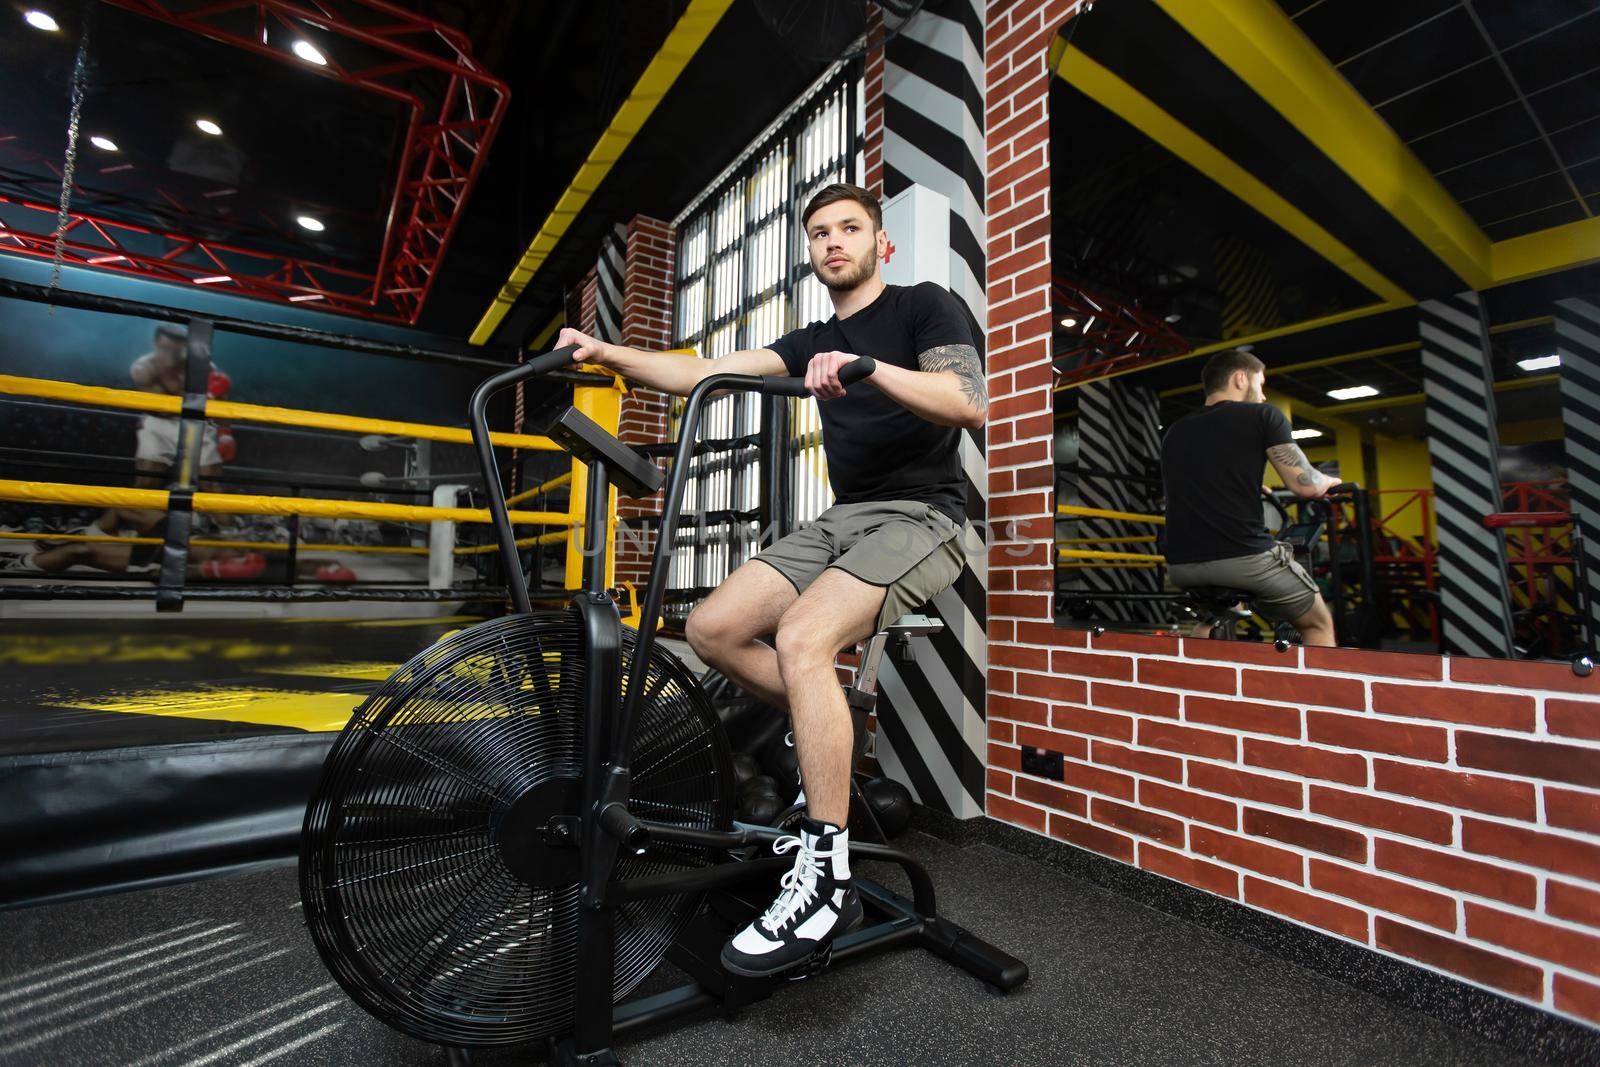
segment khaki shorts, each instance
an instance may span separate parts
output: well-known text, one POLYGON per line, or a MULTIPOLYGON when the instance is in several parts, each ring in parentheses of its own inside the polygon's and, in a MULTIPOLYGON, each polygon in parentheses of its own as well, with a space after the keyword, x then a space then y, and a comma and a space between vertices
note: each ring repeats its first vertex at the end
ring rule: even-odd
POLYGON ((1216 586, 1254 593, 1251 608, 1274 621, 1291 621, 1305 614, 1315 603, 1319 590, 1314 580, 1293 558, 1292 548, 1280 542, 1273 549, 1257 554, 1196 563, 1169 565, 1168 582, 1181 590, 1201 586, 1216 586))
POLYGON ((926 503, 902 500, 833 505, 808 526, 789 535, 754 557, 779 571, 801 594, 826 569, 833 566, 867 583, 887 589, 878 624, 879 629, 923 605, 956 581, 964 562, 959 527, 946 515, 926 503))

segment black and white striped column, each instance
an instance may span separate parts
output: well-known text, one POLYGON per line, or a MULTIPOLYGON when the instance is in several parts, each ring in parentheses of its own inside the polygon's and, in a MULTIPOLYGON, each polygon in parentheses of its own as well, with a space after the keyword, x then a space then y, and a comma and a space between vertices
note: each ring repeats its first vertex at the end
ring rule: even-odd
MULTIPOLYGON (((950 200, 949 286, 970 314, 981 352, 987 313, 985 274, 983 70, 983 0, 930 0, 885 47, 883 159, 885 201, 918 183, 950 200)), ((962 437, 962 462, 967 484, 969 525, 963 535, 969 560, 953 587, 937 596, 930 609, 946 623, 942 635, 914 641, 915 662, 904 666, 885 661, 881 675, 876 755, 887 773, 907 785, 922 804, 964 818, 984 815, 986 724, 987 469, 983 431, 968 431, 962 437)))
MULTIPOLYGON (((1157 514, 1153 486, 1121 476, 1158 468, 1160 451, 1159 400, 1153 389, 1124 385, 1119 378, 1086 383, 1078 389, 1078 466, 1100 474, 1077 474, 1078 495, 1084 507, 1141 514, 1157 514)), ((1162 591, 1159 569, 1105 566, 1074 568, 1081 587, 1095 593, 1154 593, 1162 591)), ((1152 535, 1158 530, 1157 525, 1101 518, 1083 518, 1075 524, 1078 537, 1110 539, 1152 535)), ((1164 608, 1150 602, 1133 603, 1102 599, 1095 604, 1099 617, 1127 622, 1154 622, 1163 620, 1164 608)), ((1143 553, 1156 551, 1154 543, 1108 543, 1072 547, 1143 553)))
POLYGON ((622 343, 622 316, 626 239, 626 225, 618 224, 604 236, 596 270, 597 287, 596 294, 596 321, 597 339, 610 343, 622 343))
POLYGON ((1565 460, 1573 510, 1581 525, 1591 613, 1600 609, 1600 302, 1572 298, 1556 301, 1554 317, 1560 373, 1565 460))
POLYGON ((1476 291, 1419 304, 1419 328, 1424 376, 1425 417, 1432 472, 1442 625, 1448 654, 1493 657, 1513 657, 1511 614, 1503 532, 1485 527, 1484 516, 1502 510, 1495 405, 1487 330, 1476 291))

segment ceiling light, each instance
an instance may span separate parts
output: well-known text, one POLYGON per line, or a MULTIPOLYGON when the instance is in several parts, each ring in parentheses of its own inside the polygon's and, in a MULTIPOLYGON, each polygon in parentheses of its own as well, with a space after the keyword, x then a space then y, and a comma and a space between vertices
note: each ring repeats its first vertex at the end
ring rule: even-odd
POLYGON ((200 285, 223 283, 233 281, 230 275, 222 274, 224 275, 207 276, 193 279, 193 283, 200 285))
POLYGON ((320 301, 324 299, 324 294, 300 294, 296 295, 292 295, 288 297, 289 302, 301 302, 320 301))
POLYGON ((325 224, 317 218, 306 215, 297 216, 296 222, 303 228, 312 232, 323 232, 325 229, 325 224))
POLYGON ((217 123, 209 119, 202 118, 195 121, 196 128, 209 135, 218 136, 222 135, 222 129, 217 123))
POLYGON ((292 50, 298 57, 314 65, 323 66, 327 64, 327 59, 318 49, 304 39, 293 42, 292 50))
POLYGON ((1534 371, 1552 368, 1560 365, 1561 359, 1559 354, 1548 355, 1519 360, 1517 365, 1525 371, 1534 371))
POLYGON ((58 32, 60 27, 54 18, 45 12, 38 10, 28 10, 24 16, 27 23, 37 29, 47 32, 58 32))
POLYGON ((1317 438, 1323 436, 1323 431, 1314 428, 1292 429, 1292 439, 1299 440, 1317 438))
POLYGON ((1165 317, 1164 321, 1170 324, 1179 322, 1182 317, 1180 313, 1174 313, 1166 316, 1165 317))
POLYGON ((1064 328, 1071 328, 1077 325, 1077 320, 1074 318, 1068 317, 1060 320, 1060 325, 1064 328))
POLYGON ((91 265, 102 265, 127 259, 125 255, 116 254, 93 257, 87 260, 87 263, 91 265))
POLYGON ((1334 399, 1343 401, 1375 396, 1379 395, 1379 390, 1371 386, 1361 385, 1330 390, 1326 392, 1328 396, 1334 399))
POLYGON ((119 150, 115 142, 108 138, 103 136, 96 135, 90 138, 90 142, 96 147, 105 151, 114 152, 119 150))

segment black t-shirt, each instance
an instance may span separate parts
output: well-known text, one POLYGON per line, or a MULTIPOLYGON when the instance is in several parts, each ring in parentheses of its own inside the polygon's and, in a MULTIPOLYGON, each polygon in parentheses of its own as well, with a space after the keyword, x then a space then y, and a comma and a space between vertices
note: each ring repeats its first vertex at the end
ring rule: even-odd
POLYGON ((1161 457, 1166 500, 1165 555, 1168 563, 1196 563, 1255 554, 1272 549, 1273 541, 1264 528, 1261 489, 1268 447, 1292 442, 1291 423, 1279 409, 1266 403, 1222 401, 1180 418, 1168 430, 1162 442, 1161 457))
MULTIPOLYGON (((819 402, 830 482, 838 503, 912 499, 930 504, 959 524, 964 523, 966 490, 959 449, 960 428, 931 423, 889 398, 868 379, 848 387, 846 397, 819 402)), ((810 359, 818 353, 838 350, 916 371, 919 353, 944 345, 975 346, 969 319, 951 293, 933 282, 908 287, 889 286, 870 304, 841 321, 836 316, 794 330, 767 346, 782 358, 790 376, 804 376, 810 359)))

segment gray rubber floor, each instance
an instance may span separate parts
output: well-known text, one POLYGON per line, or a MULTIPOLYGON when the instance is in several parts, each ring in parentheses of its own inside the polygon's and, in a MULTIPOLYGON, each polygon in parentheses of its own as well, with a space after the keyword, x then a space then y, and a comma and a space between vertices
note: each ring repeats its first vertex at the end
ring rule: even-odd
MULTIPOLYGON (((913 832, 900 842, 927 863, 941 892, 941 911, 1030 963, 1032 981, 1009 997, 992 996, 972 978, 917 949, 897 949, 796 985, 728 1022, 709 1017, 621 1045, 624 1062, 657 1065, 1188 1065, 1516 1065, 1530 1062, 1514 1052, 992 847, 961 847, 913 832)), ((0 914, 0 1065, 339 1065, 443 1065, 445 1052, 392 1032, 351 1004, 325 974, 301 922, 294 870, 285 867, 154 890, 0 914)), ((474 1062, 493 1065, 537 1062, 526 1049, 476 1055, 474 1062)))

